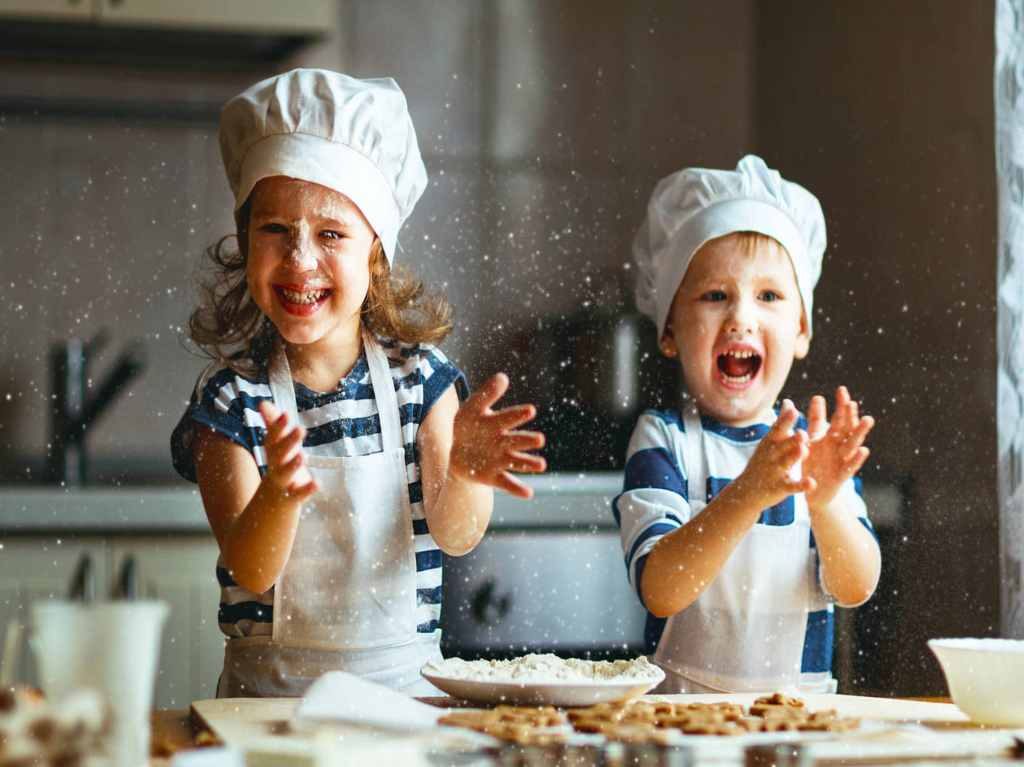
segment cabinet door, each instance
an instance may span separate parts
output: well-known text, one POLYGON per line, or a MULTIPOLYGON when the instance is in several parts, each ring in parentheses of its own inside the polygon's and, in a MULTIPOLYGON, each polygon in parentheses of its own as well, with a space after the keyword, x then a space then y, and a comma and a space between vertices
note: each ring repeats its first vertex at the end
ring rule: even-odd
POLYGON ((224 638, 217 625, 219 590, 215 575, 218 547, 212 536, 167 535, 115 539, 111 549, 111 567, 115 577, 127 555, 135 556, 141 596, 161 599, 169 604, 170 610, 164 629, 153 704, 155 708, 186 708, 193 700, 213 698, 223 661, 224 638))
POLYGON ((0 0, 0 17, 30 21, 61 20, 72 21, 89 19, 93 14, 93 0, 0 0))
MULTIPOLYGON (((37 601, 67 598, 71 577, 82 555, 88 553, 92 561, 97 595, 105 593, 108 576, 107 548, 102 539, 66 539, 59 537, 32 537, 10 537, 0 540, 0 627, 6 627, 11 620, 17 620, 28 631, 31 618, 31 605, 37 601)), ((28 643, 24 641, 18 649, 18 660, 14 670, 14 681, 38 685, 38 677, 35 661, 28 649, 28 643)))
POLYGON ((99 16, 103 22, 142 26, 157 26, 191 28, 221 29, 227 31, 263 31, 275 33, 323 33, 335 23, 334 14, 338 12, 336 4, 330 0, 291 0, 286 3, 275 0, 184 0, 99 0, 99 16))

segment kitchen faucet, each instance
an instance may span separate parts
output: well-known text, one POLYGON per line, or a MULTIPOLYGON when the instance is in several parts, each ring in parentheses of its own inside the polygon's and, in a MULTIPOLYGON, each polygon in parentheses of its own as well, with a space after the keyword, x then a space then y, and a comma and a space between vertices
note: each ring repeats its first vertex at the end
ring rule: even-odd
POLYGON ((51 428, 46 473, 48 481, 69 486, 80 486, 86 481, 88 467, 86 447, 86 440, 89 428, 128 384, 143 371, 146 363, 145 349, 140 341, 130 342, 119 356, 103 381, 92 395, 87 396, 92 386, 88 371, 89 363, 110 340, 110 333, 104 329, 87 342, 73 337, 52 346, 50 358, 51 388, 52 395, 51 428))

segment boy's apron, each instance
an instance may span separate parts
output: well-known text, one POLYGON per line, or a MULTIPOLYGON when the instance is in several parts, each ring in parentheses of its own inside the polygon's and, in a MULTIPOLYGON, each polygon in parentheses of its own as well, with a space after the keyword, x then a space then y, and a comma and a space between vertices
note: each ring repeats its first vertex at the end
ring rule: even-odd
MULTIPOLYGON (((677 691, 767 691, 798 687, 807 621, 809 589, 813 576, 814 558, 809 556, 809 518, 802 495, 795 497, 795 520, 787 526, 756 524, 744 536, 719 573, 695 602, 669 620, 655 654, 655 661, 666 669, 669 684, 677 691)), ((707 467, 703 430, 697 412, 691 405, 684 412, 687 483, 692 525, 707 503, 707 467)))
MULTIPOLYGON (((275 586, 272 637, 247 637, 227 640, 223 675, 218 686, 218 697, 295 697, 303 695, 310 684, 328 670, 343 670, 411 694, 436 694, 436 689, 420 677, 419 670, 426 661, 440 658, 438 647, 419 638, 416 631, 416 566, 405 459, 397 399, 386 355, 371 334, 363 333, 363 343, 379 414, 383 452, 355 457, 306 457, 307 467, 322 489, 302 508, 290 556, 275 586)), ((287 359, 279 342, 270 361, 270 385, 276 405, 298 424, 294 389, 287 359)))

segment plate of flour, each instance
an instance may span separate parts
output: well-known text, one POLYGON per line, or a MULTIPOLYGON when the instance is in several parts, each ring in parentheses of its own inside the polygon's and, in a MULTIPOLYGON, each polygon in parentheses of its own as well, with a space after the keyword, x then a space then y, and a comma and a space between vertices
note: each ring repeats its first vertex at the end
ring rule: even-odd
POLYGON ((584 706, 642 695, 657 686, 664 678, 664 672, 642 656, 631 660, 597 661, 572 658, 563 659, 551 654, 530 654, 507 660, 482 660, 470 661, 454 658, 428 663, 420 670, 423 677, 451 696, 475 703, 529 705, 584 706))

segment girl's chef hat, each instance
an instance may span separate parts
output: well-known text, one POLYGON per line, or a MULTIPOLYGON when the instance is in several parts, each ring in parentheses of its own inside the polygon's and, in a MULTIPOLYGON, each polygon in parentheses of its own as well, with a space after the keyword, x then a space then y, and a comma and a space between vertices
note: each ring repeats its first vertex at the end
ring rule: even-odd
POLYGON ((753 231, 772 237, 786 249, 793 265, 809 332, 811 328, 813 290, 820 275, 826 240, 824 216, 818 200, 802 186, 785 180, 759 157, 749 154, 741 159, 734 171, 699 168, 687 168, 666 177, 657 184, 649 201, 646 218, 633 242, 633 254, 639 269, 636 297, 638 308, 656 322, 659 336, 663 333, 675 294, 695 253, 708 241, 734 232, 753 231))
POLYGON ((361 80, 327 70, 298 69, 261 81, 227 102, 220 117, 220 148, 229 183, 235 197, 236 212, 245 202, 257 182, 266 177, 281 175, 317 183, 345 194, 358 206, 380 239, 389 262, 393 261, 397 233, 426 187, 427 177, 403 92, 392 78, 361 80))

